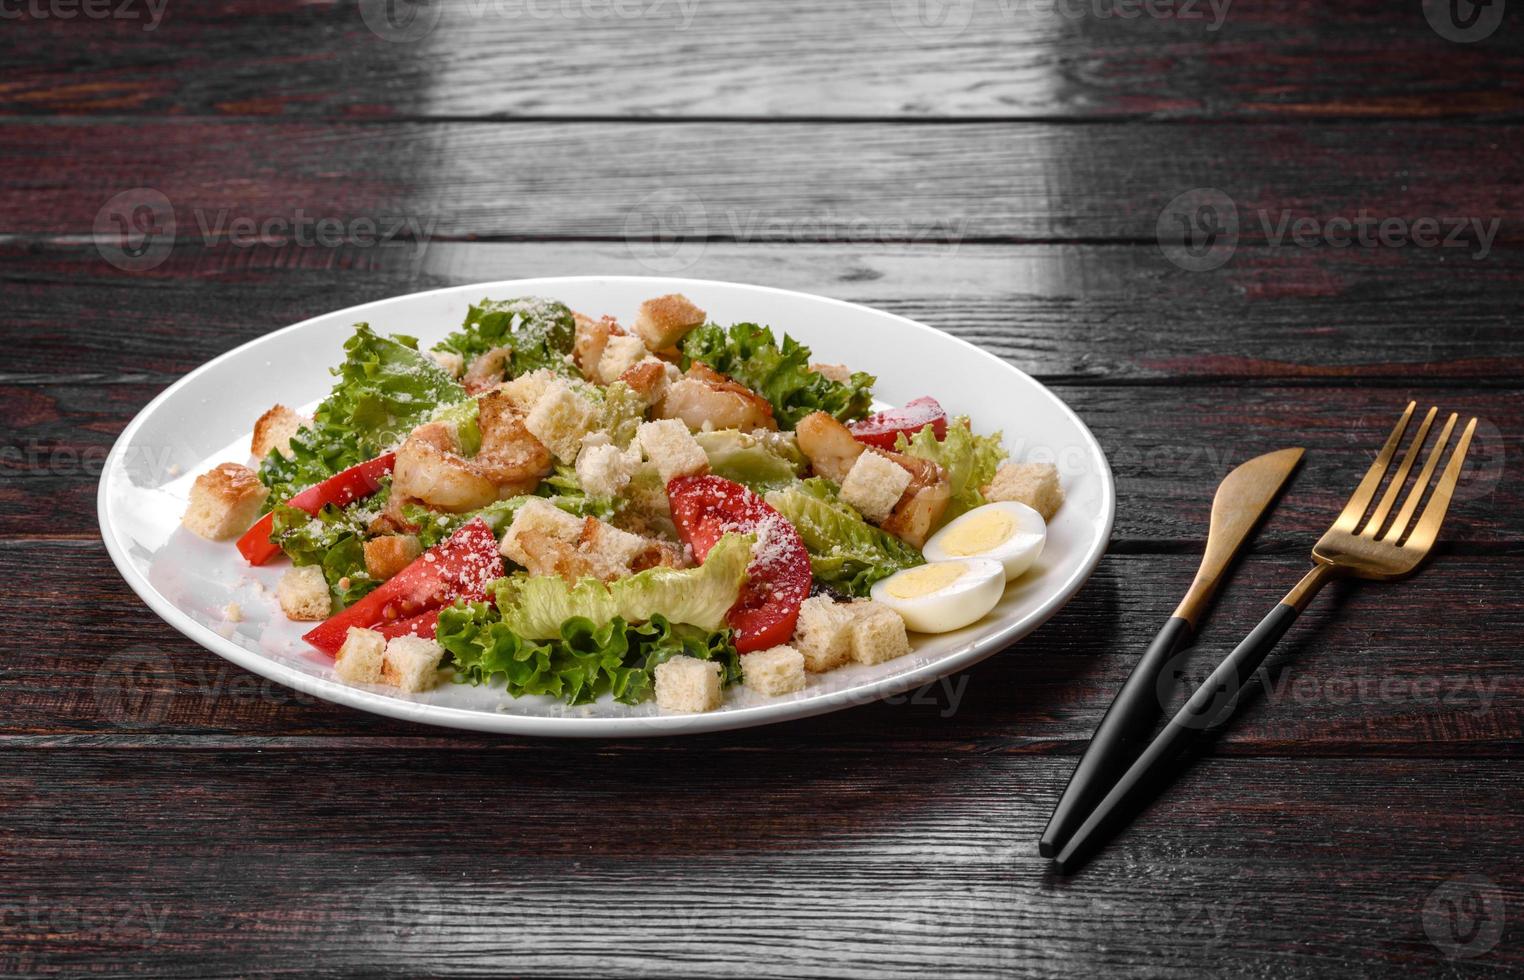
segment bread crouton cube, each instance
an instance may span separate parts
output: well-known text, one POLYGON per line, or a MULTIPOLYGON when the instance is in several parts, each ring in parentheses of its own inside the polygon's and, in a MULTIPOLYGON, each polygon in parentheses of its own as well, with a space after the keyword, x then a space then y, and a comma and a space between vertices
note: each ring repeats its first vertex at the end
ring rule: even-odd
POLYGON ((549 368, 542 368, 502 383, 494 390, 503 392, 513 407, 521 414, 528 414, 552 384, 558 380, 557 374, 549 368))
POLYGON ((852 370, 843 364, 811 363, 809 369, 833 381, 844 384, 850 382, 852 370))
POLYGON ((349 627, 345 641, 336 654, 335 673, 340 680, 350 684, 377 683, 381 677, 386 639, 381 633, 368 629, 349 627))
POLYGON ((562 463, 574 462, 580 448, 583 436, 597 427, 600 415, 597 406, 565 382, 559 380, 550 383, 524 421, 525 428, 562 463))
POLYGON ((865 451, 858 456, 841 485, 841 499, 857 509, 868 520, 878 524, 888 517, 910 482, 910 472, 876 451, 865 451))
POLYGON ((662 710, 691 713, 712 711, 720 707, 723 699, 721 685, 722 669, 720 664, 683 655, 678 655, 657 666, 654 671, 656 702, 662 710))
POLYGON ((534 538, 549 539, 574 547, 583 530, 584 520, 562 510, 543 498, 530 498, 518 510, 500 542, 500 553, 520 566, 529 567, 532 560, 531 548, 526 547, 534 538))
POLYGON ((405 635, 390 639, 386 644, 383 656, 380 677, 383 682, 399 688, 402 692, 415 693, 433 688, 438 680, 438 669, 445 651, 435 640, 411 635, 405 635))
POLYGON ((278 403, 261 416, 255 423, 251 444, 251 455, 262 460, 273 450, 278 450, 285 456, 290 456, 290 438, 303 426, 309 423, 310 419, 278 403))
POLYGON ((639 337, 627 336, 611 336, 605 346, 599 360, 597 369, 598 379, 605 384, 611 383, 650 355, 639 337))
POLYGON ((447 351, 434 351, 429 354, 436 364, 452 378, 459 379, 463 374, 465 370, 464 358, 458 353, 447 351))
POLYGON ((328 586, 321 567, 314 565, 292 567, 280 579, 277 588, 277 596, 281 607, 288 619, 299 621, 320 621, 327 618, 331 611, 331 598, 328 586))
POLYGON ((222 541, 237 537, 248 530, 258 516, 268 493, 253 470, 240 464, 223 463, 195 479, 190 492, 188 509, 182 519, 182 526, 207 540, 222 541))
POLYGON ((871 600, 851 603, 848 607, 852 617, 850 632, 851 657, 857 663, 871 665, 882 663, 911 652, 905 623, 902 617, 889 607, 871 600))
POLYGON ((367 573, 374 578, 383 581, 392 577, 421 555, 422 549, 418 538, 414 535, 394 534, 367 539, 362 546, 367 573))
POLYGON ((635 322, 634 328, 650 351, 660 351, 673 346, 690 332, 705 322, 706 313, 681 294, 670 294, 642 302, 635 322))
POLYGON ((636 440, 645 454, 656 466, 663 484, 679 476, 705 473, 708 469, 708 457, 689 431, 685 423, 675 418, 641 423, 638 429, 636 440))
POLYGON ((640 397, 647 407, 653 405, 662 399, 670 385, 681 377, 681 373, 675 365, 651 355, 648 355, 621 374, 617 379, 625 383, 640 397))
POLYGON ((585 519, 577 544, 577 549, 588 561, 592 574, 605 581, 629 575, 636 561, 652 545, 648 540, 636 534, 616 528, 608 523, 590 517, 585 519))
POLYGON ((807 598, 802 604, 792 645, 802 656, 806 670, 813 673, 825 672, 841 666, 851 658, 851 627, 853 618, 848 605, 836 603, 824 595, 807 598))
POLYGON ((583 490, 591 497, 604 498, 615 498, 629 482, 641 463, 639 449, 621 450, 611 444, 584 444, 577 457, 575 468, 577 479, 583 490))
POLYGON ((780 645, 769 649, 745 654, 741 659, 744 686, 763 695, 774 696, 803 690, 806 682, 804 657, 799 651, 789 645, 780 645))
POLYGON ((1013 501, 1025 504, 1039 513, 1045 521, 1050 520, 1065 500, 1056 465, 1041 463, 1005 463, 999 467, 992 482, 982 492, 988 501, 1013 501))

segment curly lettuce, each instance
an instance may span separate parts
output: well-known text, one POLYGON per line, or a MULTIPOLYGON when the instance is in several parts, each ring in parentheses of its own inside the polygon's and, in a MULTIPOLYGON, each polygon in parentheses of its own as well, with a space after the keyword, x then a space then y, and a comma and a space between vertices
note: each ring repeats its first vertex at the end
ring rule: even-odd
POLYGON ((840 500, 833 485, 818 476, 769 493, 765 500, 795 526, 809 554, 814 578, 837 591, 865 597, 874 583, 903 569, 923 564, 924 559, 919 550, 863 520, 857 512, 840 500))
POLYGON ((369 460, 400 441, 412 428, 431 417, 442 406, 465 400, 466 392, 428 356, 418 352, 416 339, 399 335, 381 337, 363 322, 345 345, 346 359, 334 372, 338 379, 328 397, 315 409, 312 425, 303 427, 291 438, 289 454, 275 449, 263 461, 258 476, 270 490, 271 505, 284 502, 299 491, 359 463, 369 460))
POLYGON ((502 680, 511 696, 542 695, 557 698, 570 705, 588 704, 607 694, 622 703, 636 705, 653 696, 655 667, 677 655, 722 663, 724 685, 734 684, 741 678, 741 665, 727 630, 710 631, 691 625, 673 623, 658 614, 636 625, 617 618, 599 624, 583 616, 561 622, 553 638, 526 639, 499 618, 495 609, 485 602, 459 603, 441 611, 436 636, 452 659, 459 679, 477 685, 502 680))
POLYGON ((949 421, 945 438, 938 440, 929 425, 908 438, 902 433, 896 441, 896 451, 937 463, 944 471, 950 484, 951 498, 941 521, 945 524, 960 515, 987 502, 980 489, 991 482, 999 465, 1008 456, 1001 443, 1001 433, 985 436, 973 435, 968 417, 958 416, 949 421))
POLYGON ((434 351, 456 353, 468 364, 478 356, 498 347, 510 347, 512 351, 507 362, 507 376, 513 378, 545 367, 564 374, 571 372, 565 357, 572 352, 575 333, 574 316, 566 306, 556 301, 537 297, 521 297, 508 300, 483 299, 481 303, 470 307, 461 330, 451 334, 434 347, 434 351))
POLYGON ((710 323, 693 330, 680 344, 684 369, 697 360, 762 394, 772 405, 778 424, 785 429, 793 429, 799 420, 815 411, 824 411, 843 422, 865 417, 871 405, 874 376, 861 372, 853 373, 848 383, 839 383, 809 368, 810 350, 785 334, 780 345, 769 328, 752 323, 738 323, 727 329, 710 323))

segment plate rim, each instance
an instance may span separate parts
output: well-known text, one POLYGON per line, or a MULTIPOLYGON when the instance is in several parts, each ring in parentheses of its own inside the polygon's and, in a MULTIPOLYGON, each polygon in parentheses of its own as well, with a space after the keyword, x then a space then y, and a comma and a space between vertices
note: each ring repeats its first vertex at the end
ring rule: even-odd
POLYGON ((410 292, 324 312, 255 337, 191 369, 140 409, 117 437, 103 464, 96 495, 98 528, 114 566, 133 592, 164 622, 203 648, 252 673, 324 701, 403 721, 496 734, 560 737, 656 737, 734 730, 807 718, 892 697, 974 665, 1041 627, 1074 597, 1095 572, 1109 545, 1115 518, 1115 481, 1103 447, 1079 415, 1047 386, 1011 363, 964 339, 898 314, 863 304, 802 291, 742 282, 669 276, 583 275, 537 277, 469 283, 410 292), (200 375, 256 345, 339 313, 355 314, 405 298, 480 290, 503 290, 519 284, 592 283, 596 282, 663 283, 683 288, 716 286, 797 297, 889 317, 955 344, 1031 382, 1063 412, 1089 442, 1098 460, 1103 503, 1098 535, 1073 573, 1032 613, 907 672, 830 693, 807 702, 779 701, 715 712, 615 718, 522 715, 430 704, 396 695, 373 692, 310 674, 247 649, 196 621, 163 596, 131 563, 110 525, 108 484, 139 430, 165 402, 200 375))

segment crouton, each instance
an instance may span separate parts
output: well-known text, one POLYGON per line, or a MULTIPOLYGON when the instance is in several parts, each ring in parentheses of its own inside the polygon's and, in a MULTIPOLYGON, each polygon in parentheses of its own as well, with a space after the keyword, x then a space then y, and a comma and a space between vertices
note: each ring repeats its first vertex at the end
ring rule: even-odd
POLYGON ((251 455, 262 460, 273 450, 280 450, 283 456, 290 456, 290 438, 303 426, 308 424, 311 420, 277 403, 256 421, 251 442, 251 455))
POLYGON ((650 355, 639 338, 631 336, 611 336, 606 343, 597 366, 596 377, 601 383, 608 384, 618 379, 627 371, 650 355))
POLYGON ((465 363, 461 354, 448 351, 432 351, 430 356, 440 368, 446 372, 451 378, 459 379, 465 371, 465 363))
POLYGON ((708 457, 682 421, 673 419, 641 423, 638 429, 636 440, 645 454, 655 465, 664 484, 679 476, 705 473, 708 469, 708 457))
POLYGON ((403 692, 414 693, 432 688, 438 682, 438 669, 444 654, 443 648, 434 640, 416 636, 405 635, 393 638, 386 643, 380 673, 381 682, 397 687, 403 692))
POLYGON ((713 711, 722 704, 721 676, 722 670, 720 663, 678 655, 658 665, 654 670, 656 702, 662 710, 691 713, 713 711))
POLYGON ((578 455, 575 466, 578 481, 584 491, 591 497, 612 498, 618 495, 628 483, 641 463, 639 448, 622 451, 612 444, 605 443, 585 444, 578 455))
POLYGON ((850 382, 852 371, 847 366, 840 364, 812 363, 809 366, 810 370, 827 378, 832 381, 845 384, 850 382))
POLYGON ((574 390, 564 381, 558 380, 550 383, 524 421, 525 428, 561 462, 570 463, 575 460, 584 435, 596 428, 600 415, 598 408, 590 400, 574 390))
POLYGON ((853 617, 847 604, 839 604, 822 595, 808 598, 802 603, 792 646, 802 655, 805 668, 814 673, 826 672, 842 665, 851 658, 851 629, 853 617))
POLYGON ((392 534, 366 540, 363 545, 363 553, 367 572, 374 578, 381 580, 389 579, 408 565, 421 554, 422 549, 418 538, 414 535, 392 534))
POLYGON ((500 553, 521 566, 529 567, 532 560, 531 554, 533 541, 546 539, 574 546, 582 533, 583 520, 564 511, 543 498, 532 498, 519 508, 500 542, 500 553))
POLYGON ((1051 464, 1033 463, 1005 463, 999 467, 991 484, 981 490, 988 501, 1013 501, 1025 504, 1038 512, 1045 521, 1051 520, 1064 501, 1064 493, 1059 481, 1057 467, 1051 464))
POLYGON ((237 537, 247 530, 258 516, 268 493, 253 470, 239 464, 223 463, 196 478, 190 491, 188 508, 182 519, 182 526, 207 540, 222 541, 237 537))
POLYGON ((910 472, 876 451, 867 451, 859 455, 841 485, 841 499, 857 509, 868 520, 878 524, 887 518, 911 481, 910 472))
POLYGON ((706 313, 681 294, 670 294, 642 302, 634 327, 648 349, 655 352, 671 347, 676 344, 691 331, 705 322, 706 313))
POLYGON ((349 627, 345 641, 336 654, 335 673, 340 680, 350 684, 377 683, 381 679, 386 639, 381 633, 368 629, 349 627))
POLYGON ((669 386, 681 377, 681 373, 676 366, 653 356, 648 355, 620 375, 617 380, 624 382, 640 397, 648 408, 663 398, 669 386))
POLYGON ((549 386, 558 380, 556 373, 549 368, 542 368, 498 385, 495 390, 503 393, 508 399, 513 408, 521 414, 527 415, 544 394, 549 386))
POLYGON ((903 617, 887 606, 870 600, 850 603, 847 608, 851 616, 850 638, 851 656, 856 663, 871 665, 882 663, 911 652, 906 627, 903 617))
POLYGON ((653 543, 642 536, 616 528, 605 522, 590 517, 585 519, 576 544, 578 552, 587 563, 586 573, 605 581, 628 576, 653 543))
POLYGON ((331 599, 329 589, 321 567, 314 565, 291 567, 278 582, 277 594, 280 605, 287 618, 296 621, 320 621, 327 618, 331 611, 331 599))
POLYGON ((791 646, 782 645, 746 654, 741 659, 743 682, 746 687, 766 696, 775 696, 802 690, 805 686, 805 662, 802 654, 791 646))

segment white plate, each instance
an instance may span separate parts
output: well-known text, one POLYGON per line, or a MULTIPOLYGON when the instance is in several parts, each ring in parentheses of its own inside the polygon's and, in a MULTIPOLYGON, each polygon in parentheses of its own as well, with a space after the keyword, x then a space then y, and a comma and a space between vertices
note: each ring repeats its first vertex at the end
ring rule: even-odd
POLYGON ((970 344, 899 316, 817 296, 755 286, 696 280, 636 277, 576 277, 521 280, 456 287, 383 300, 307 320, 244 345, 200 367, 156 397, 126 428, 106 461, 97 499, 101 530, 110 555, 129 585, 160 617, 189 638, 244 669, 319 698, 388 716, 456 728, 531 735, 623 737, 732 729, 804 717, 903 693, 973 664, 1035 630, 1077 592, 1101 558, 1113 521, 1114 489, 1107 461, 1092 434, 1056 395, 1017 369, 970 344), (937 636, 912 635, 913 652, 876 667, 855 666, 812 677, 804 692, 770 700, 733 688, 722 711, 698 715, 662 715, 651 702, 634 708, 607 700, 573 709, 543 697, 512 698, 498 688, 448 684, 420 696, 344 685, 333 678, 330 660, 299 641, 305 627, 284 620, 272 595, 283 567, 249 568, 231 545, 207 542, 178 527, 193 476, 222 461, 247 462, 251 423, 274 403, 310 407, 326 394, 354 323, 365 320, 379 331, 416 335, 425 349, 461 324, 469 304, 483 299, 543 294, 591 315, 612 314, 628 324, 642 299, 682 291, 720 323, 756 321, 787 332, 812 348, 817 361, 845 363, 877 375, 876 398, 893 405, 930 393, 952 413, 970 415, 978 432, 1002 430, 1013 459, 1057 462, 1068 499, 1049 527, 1047 546, 1038 566, 1011 585, 992 614, 969 629, 937 636), (239 603, 244 619, 230 623, 223 610, 239 603))

